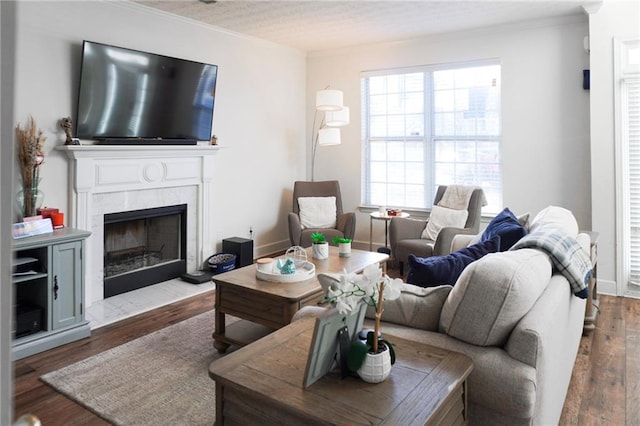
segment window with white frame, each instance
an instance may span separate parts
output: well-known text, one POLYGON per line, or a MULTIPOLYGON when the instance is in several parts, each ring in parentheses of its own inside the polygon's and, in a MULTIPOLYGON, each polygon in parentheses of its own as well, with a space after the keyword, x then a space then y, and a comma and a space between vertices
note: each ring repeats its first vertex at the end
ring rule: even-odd
POLYGON ((618 237, 622 242, 622 252, 620 257, 622 264, 620 270, 623 276, 619 278, 623 284, 623 293, 640 295, 640 40, 635 40, 615 40, 614 49, 616 58, 614 71, 616 80, 616 143, 619 154, 617 161, 622 174, 619 178, 621 182, 622 193, 621 204, 617 207, 621 225, 618 229, 618 237))
POLYGON ((501 65, 496 61, 478 63, 454 64, 446 66, 428 66, 409 69, 362 73, 361 85, 363 120, 362 124, 363 146, 363 185, 362 204, 374 206, 378 205, 400 207, 407 209, 430 209, 438 185, 462 184, 482 186, 489 204, 482 211, 490 213, 498 212, 502 203, 501 118, 500 90, 501 65))

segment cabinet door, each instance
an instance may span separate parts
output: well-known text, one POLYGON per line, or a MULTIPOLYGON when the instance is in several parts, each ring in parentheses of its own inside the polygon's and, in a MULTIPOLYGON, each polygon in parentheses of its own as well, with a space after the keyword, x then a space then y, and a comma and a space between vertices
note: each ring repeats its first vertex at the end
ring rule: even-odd
POLYGON ((82 321, 82 252, 82 243, 78 241, 52 246, 52 269, 51 273, 52 279, 52 328, 57 329, 75 324, 76 323, 82 321))

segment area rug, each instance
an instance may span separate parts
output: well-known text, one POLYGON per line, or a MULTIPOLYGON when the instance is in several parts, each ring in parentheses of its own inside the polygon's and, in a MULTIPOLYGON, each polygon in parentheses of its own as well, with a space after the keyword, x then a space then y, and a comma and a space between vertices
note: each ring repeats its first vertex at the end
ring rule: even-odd
MULTIPOLYGON (((215 383, 208 375, 208 365, 220 356, 213 346, 214 311, 209 311, 86 359, 61 369, 42 376, 41 380, 111 423, 118 425, 213 425, 215 418, 215 383)), ((227 324, 238 319, 229 317, 227 324)))

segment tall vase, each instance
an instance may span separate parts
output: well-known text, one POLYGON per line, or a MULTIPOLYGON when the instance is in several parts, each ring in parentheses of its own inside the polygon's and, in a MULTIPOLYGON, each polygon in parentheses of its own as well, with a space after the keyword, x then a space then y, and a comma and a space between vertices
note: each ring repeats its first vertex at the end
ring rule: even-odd
POLYGON ((32 187, 25 187, 16 194, 16 201, 18 212, 22 218, 33 216, 37 215, 37 209, 41 208, 43 204, 45 194, 39 189, 32 187))

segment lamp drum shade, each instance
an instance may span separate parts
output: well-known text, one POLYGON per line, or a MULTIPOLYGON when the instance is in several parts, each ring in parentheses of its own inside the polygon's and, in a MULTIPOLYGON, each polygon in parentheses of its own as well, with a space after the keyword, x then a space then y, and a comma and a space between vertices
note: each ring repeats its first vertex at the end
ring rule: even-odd
POLYGON ((341 139, 340 130, 337 128, 331 128, 327 127, 319 130, 318 139, 318 145, 337 145, 341 143, 341 139))
POLYGON ((338 127, 348 125, 350 120, 350 114, 349 107, 344 106, 341 110, 335 111, 327 111, 325 117, 325 124, 330 127, 338 127))
POLYGON ((316 92, 316 109, 320 111, 337 111, 343 109, 343 92, 339 90, 325 89, 316 92))

